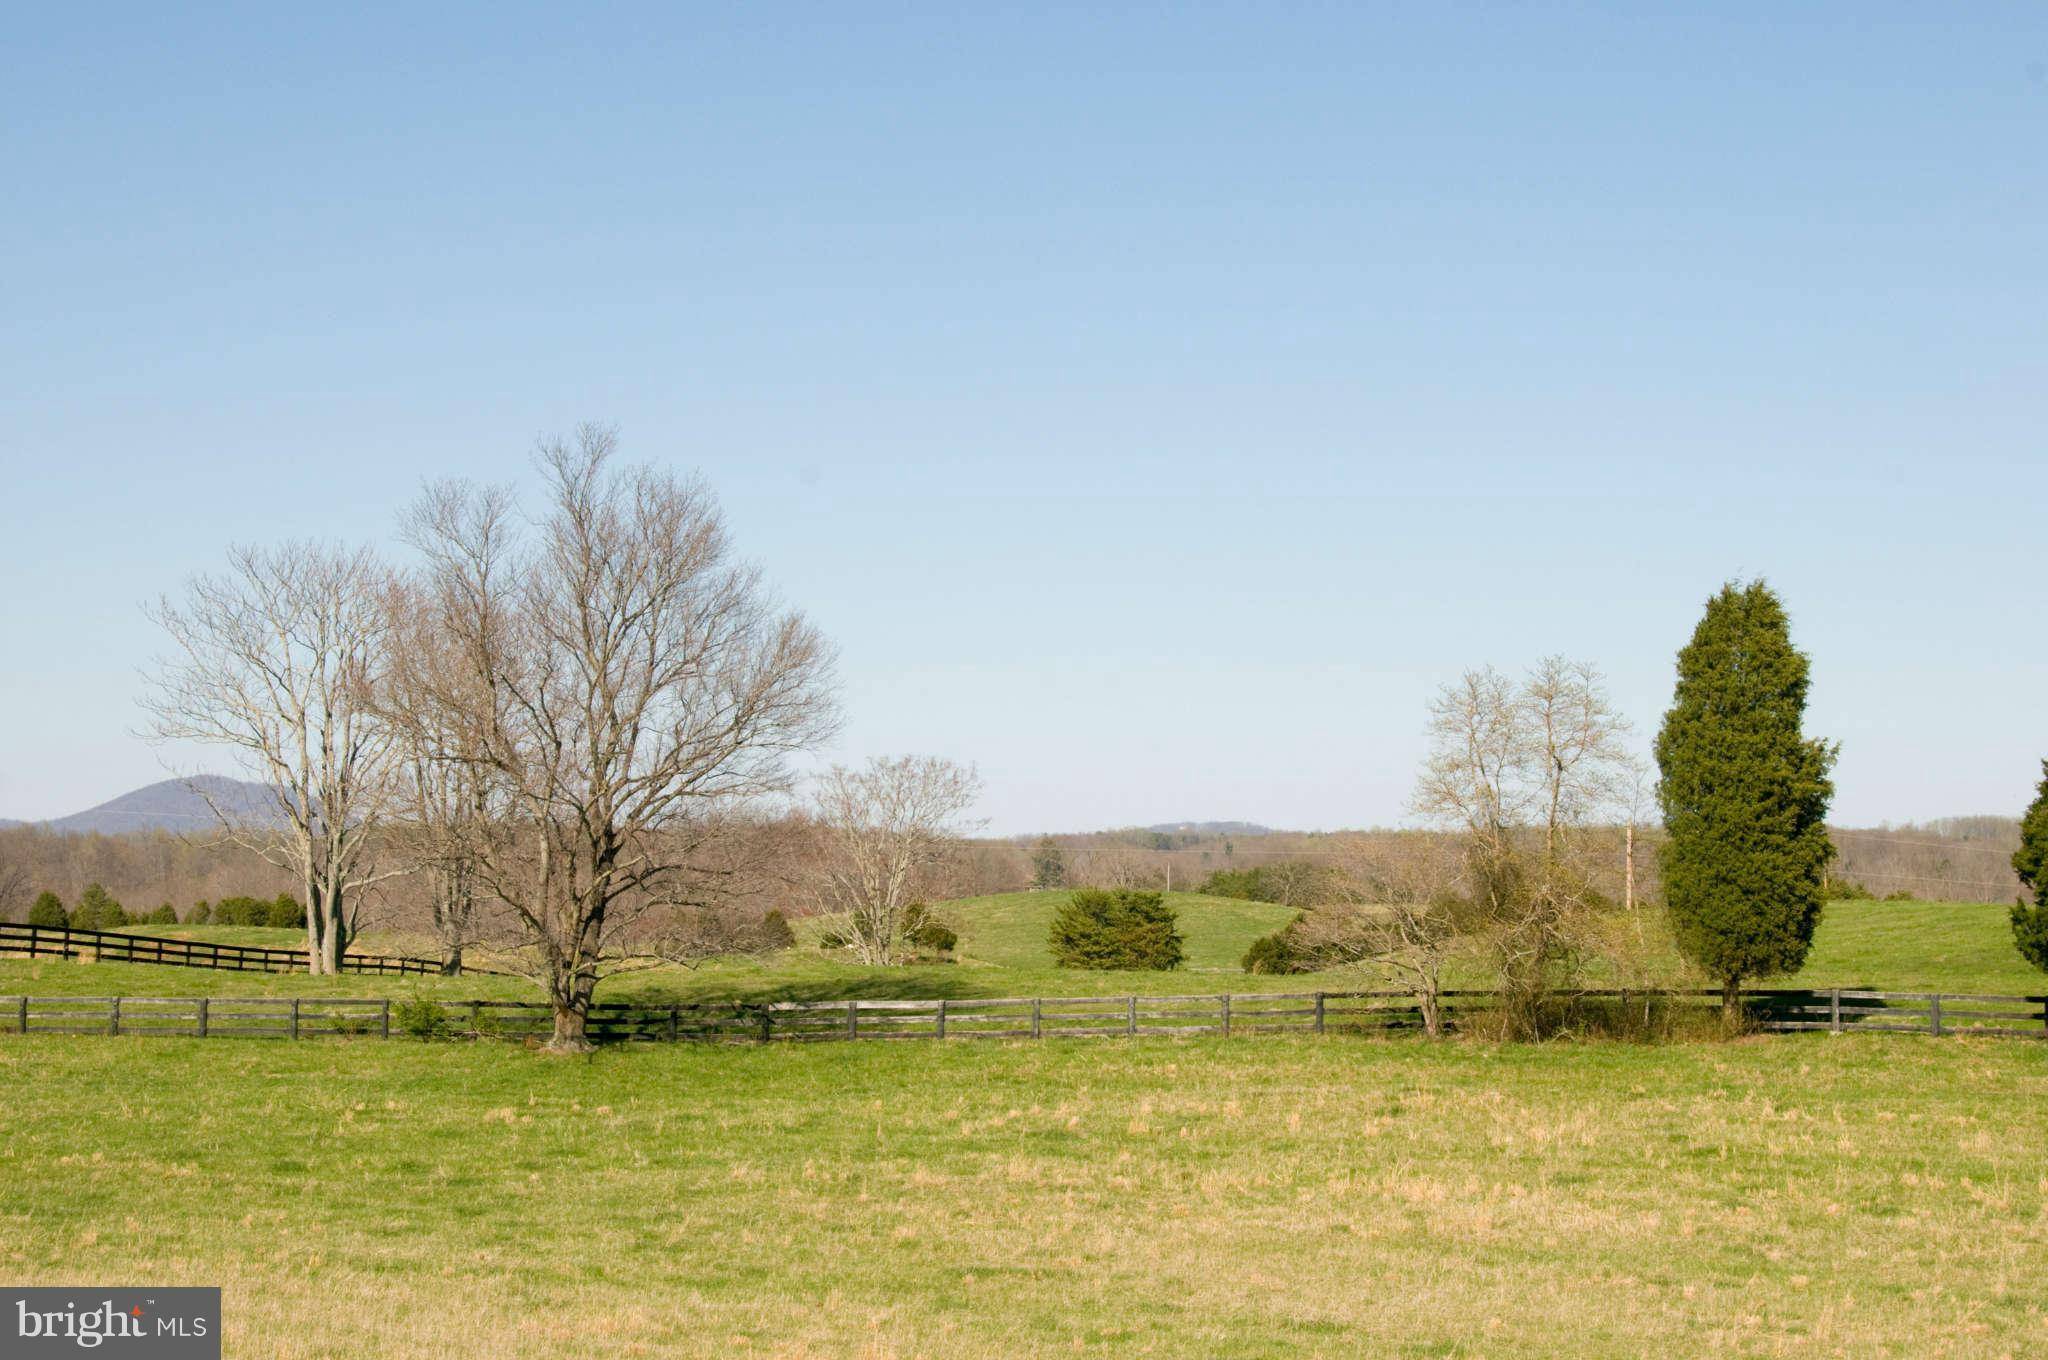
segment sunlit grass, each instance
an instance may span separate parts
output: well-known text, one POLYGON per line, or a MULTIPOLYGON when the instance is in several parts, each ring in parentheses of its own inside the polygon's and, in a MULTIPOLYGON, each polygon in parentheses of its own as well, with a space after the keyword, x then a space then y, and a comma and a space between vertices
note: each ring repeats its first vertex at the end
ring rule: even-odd
POLYGON ((230 1356, 347 1357, 737 1355, 1006 1357, 1043 1354, 1214 1356, 2029 1355, 2048 1345, 2040 1267, 2048 1252, 2048 1045, 1857 1036, 1654 1047, 1563 1043, 1515 1048, 1342 1038, 622 1049, 562 1062, 505 1045, 0 1037, 0 1278, 10 1283, 109 1281, 224 1285, 230 1356))

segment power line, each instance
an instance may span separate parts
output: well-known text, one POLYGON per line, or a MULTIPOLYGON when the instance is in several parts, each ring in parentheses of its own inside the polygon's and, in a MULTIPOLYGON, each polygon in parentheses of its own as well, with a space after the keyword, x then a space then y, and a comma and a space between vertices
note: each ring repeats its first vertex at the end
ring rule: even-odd
POLYGON ((1921 846, 2007 855, 2011 854, 2009 850, 1996 846, 1953 841, 1920 839, 1905 839, 1880 830, 1850 830, 1830 828, 1830 835, 1881 839, 1893 845, 1921 846))

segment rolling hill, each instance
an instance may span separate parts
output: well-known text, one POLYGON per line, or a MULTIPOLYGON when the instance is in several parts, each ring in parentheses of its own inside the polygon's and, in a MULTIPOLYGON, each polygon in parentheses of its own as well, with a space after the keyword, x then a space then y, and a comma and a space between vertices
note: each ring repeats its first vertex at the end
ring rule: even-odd
POLYGON ((218 823, 215 805, 230 817, 266 825, 277 820, 270 803, 270 791, 261 784, 212 775, 200 775, 185 779, 171 779, 142 787, 86 810, 39 824, 57 832, 116 834, 143 831, 202 831, 218 823))

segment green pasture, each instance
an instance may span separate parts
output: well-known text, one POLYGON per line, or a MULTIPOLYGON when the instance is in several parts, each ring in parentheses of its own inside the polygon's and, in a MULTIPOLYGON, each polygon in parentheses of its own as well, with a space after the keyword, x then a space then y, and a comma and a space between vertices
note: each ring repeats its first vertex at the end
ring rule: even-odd
MULTIPOLYGON (((1051 918, 1065 893, 1046 891, 964 899, 938 904, 937 913, 960 933, 956 962, 875 969, 807 946, 765 959, 715 961, 693 969, 665 968, 623 976, 600 988, 601 999, 652 1001, 1102 995, 1359 989, 1385 985, 1385 979, 1363 969, 1287 977, 1262 977, 1243 974, 1237 964, 1251 940, 1284 924, 1293 912, 1278 906, 1185 893, 1174 894, 1189 961, 1174 972, 1086 972, 1053 968, 1045 941, 1051 918)), ((2005 908, 1992 904, 1855 901, 1829 904, 1805 970, 1779 984, 2030 995, 2048 992, 2048 977, 2031 968, 2014 950, 2005 908)), ((536 989, 520 978, 471 975, 448 979, 361 975, 330 978, 147 965, 0 958, 0 994, 399 996, 419 994, 445 999, 532 999, 536 989)), ((302 941, 301 932, 244 927, 180 927, 181 937, 290 948, 302 941)), ((419 950, 422 943, 372 935, 363 942, 364 953, 419 950)), ((801 937, 815 939, 820 922, 798 922, 801 937)))

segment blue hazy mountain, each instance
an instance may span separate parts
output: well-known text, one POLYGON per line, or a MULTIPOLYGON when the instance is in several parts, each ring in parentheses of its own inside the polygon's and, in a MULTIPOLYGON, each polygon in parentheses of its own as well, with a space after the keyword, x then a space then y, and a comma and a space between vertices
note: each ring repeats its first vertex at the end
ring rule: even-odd
POLYGON ((134 790, 91 808, 40 824, 58 832, 115 834, 142 831, 203 832, 220 824, 213 805, 234 819, 261 825, 278 820, 270 789, 262 784, 213 775, 200 775, 184 779, 166 780, 134 790))

